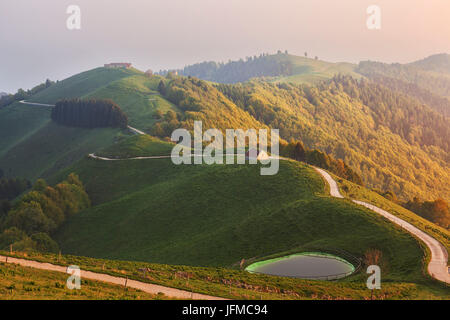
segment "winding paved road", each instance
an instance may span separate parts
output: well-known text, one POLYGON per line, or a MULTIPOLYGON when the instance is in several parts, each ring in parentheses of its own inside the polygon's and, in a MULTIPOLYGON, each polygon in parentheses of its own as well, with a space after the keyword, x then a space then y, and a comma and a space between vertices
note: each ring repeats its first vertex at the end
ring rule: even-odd
MULTIPOLYGON (((226 300, 223 298, 201 294, 173 288, 128 279, 94 272, 81 270, 81 279, 90 279, 133 288, 152 294, 162 293, 171 298, 203 300, 226 300)), ((67 273, 67 268, 62 266, 22 259, 4 256, 0 256, 0 262, 5 262, 38 269, 67 273)))
MULTIPOLYGON (((448 257, 447 251, 443 245, 429 235, 409 223, 386 211, 380 208, 366 202, 355 200, 351 200, 355 203, 363 206, 383 216, 392 222, 398 225, 424 242, 431 252, 431 258, 427 268, 429 274, 436 279, 444 282, 450 284, 450 276, 447 265, 448 257)), ((325 171, 319 168, 314 168, 328 183, 330 187, 330 192, 331 196, 339 198, 344 198, 340 192, 336 181, 325 171)))

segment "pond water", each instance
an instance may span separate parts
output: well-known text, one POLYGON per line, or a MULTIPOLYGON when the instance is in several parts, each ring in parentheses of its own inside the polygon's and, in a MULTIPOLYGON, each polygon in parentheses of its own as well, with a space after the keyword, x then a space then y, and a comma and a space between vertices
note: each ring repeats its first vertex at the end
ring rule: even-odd
POLYGON ((328 279, 335 279, 343 277, 352 273, 355 269, 353 265, 340 257, 322 253, 300 253, 279 258, 271 259, 254 263, 248 266, 246 270, 252 273, 262 273, 270 275, 293 277, 308 279, 319 279, 323 280, 328 279))

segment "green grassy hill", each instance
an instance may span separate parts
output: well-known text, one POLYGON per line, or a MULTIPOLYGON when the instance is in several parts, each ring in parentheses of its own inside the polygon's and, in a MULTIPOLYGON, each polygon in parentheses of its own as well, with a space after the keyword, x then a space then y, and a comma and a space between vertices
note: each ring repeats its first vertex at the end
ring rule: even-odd
POLYGON ((355 70, 359 73, 368 77, 372 77, 381 75, 387 77, 392 78, 416 85, 438 96, 449 99, 450 97, 450 54, 439 54, 428 57, 424 59, 407 64, 388 64, 379 62, 367 61, 360 62, 358 66, 355 70))
POLYGON ((93 207, 70 219, 55 236, 65 253, 115 259, 137 260, 173 264, 183 264, 209 266, 229 266, 241 260, 261 257, 293 250, 298 251, 312 249, 343 249, 361 257, 369 247, 382 250, 389 271, 384 275, 385 279, 400 280, 424 279, 422 272, 423 251, 415 239, 369 211, 348 201, 329 197, 322 178, 311 168, 298 162, 282 161, 279 173, 274 176, 259 176, 259 165, 193 165, 175 166, 167 159, 116 161, 101 161, 86 158, 68 170, 80 175, 93 202, 93 207))
POLYGON ((129 117, 129 124, 145 132, 149 132, 155 121, 155 112, 158 110, 164 113, 170 110, 178 112, 178 108, 161 96, 157 90, 158 85, 161 77, 156 76, 149 78, 141 74, 134 74, 134 75, 114 81, 107 85, 91 92, 85 97, 92 98, 102 98, 111 99, 118 104, 121 108, 129 117))
POLYGON ((340 74, 345 75, 349 75, 357 79, 361 78, 362 75, 354 71, 357 65, 344 62, 338 63, 334 63, 316 59, 292 55, 279 55, 278 59, 287 61, 293 65, 292 75, 275 77, 273 81, 277 82, 296 83, 315 83, 332 78, 335 76, 340 74))
POLYGON ((74 98, 83 97, 98 89, 99 89, 117 80, 142 73, 135 69, 112 69, 100 67, 77 74, 62 81, 57 82, 57 83, 33 96, 28 100, 36 102, 52 104, 61 99, 68 98, 74 98))
POLYGON ((208 81, 223 83, 231 83, 244 82, 254 78, 259 78, 263 77, 271 81, 280 82, 303 83, 316 83, 322 80, 329 79, 339 74, 350 75, 355 78, 361 78, 362 75, 354 71, 357 65, 350 63, 336 63, 328 62, 314 58, 309 58, 280 52, 272 55, 267 54, 251 57, 237 61, 230 61, 226 63, 220 63, 209 61, 187 66, 181 70, 177 70, 178 73, 187 76, 193 76, 208 81))
MULTIPOLYGON (((7 175, 23 177, 33 180, 39 177, 47 177, 79 160, 86 155, 109 145, 115 140, 128 133, 113 129, 87 129, 63 126, 53 123, 50 118, 51 107, 44 107, 21 104, 17 102, 0 110, 0 166, 7 175)), ((178 110, 175 106, 160 96, 156 89, 159 82, 158 77, 148 78, 135 69, 117 69, 97 68, 79 74, 59 82, 31 97, 27 101, 52 104, 60 99, 77 97, 84 98, 107 98, 112 99, 119 104, 124 112, 128 115, 130 124, 142 130, 149 130, 155 121, 154 114, 159 109, 163 114, 169 110, 178 110)))

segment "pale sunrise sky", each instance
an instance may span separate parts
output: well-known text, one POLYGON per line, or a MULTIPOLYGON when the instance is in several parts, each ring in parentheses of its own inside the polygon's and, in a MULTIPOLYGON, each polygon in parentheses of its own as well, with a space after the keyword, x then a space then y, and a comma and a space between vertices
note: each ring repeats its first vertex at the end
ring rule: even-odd
POLYGON ((170 69, 206 60, 223 61, 238 59, 264 52, 275 53, 278 49, 300 55, 307 51, 310 56, 318 55, 321 60, 357 62, 368 59, 386 62, 410 62, 437 53, 450 52, 450 0, 232 0, 21 0, 1 0, 0 5, 0 91, 14 92, 20 87, 27 89, 49 78, 56 80, 111 62, 131 62, 139 69, 170 69), (368 30, 366 26, 367 15, 366 10, 369 5, 378 5, 381 9, 381 30, 368 30), (69 5, 78 5, 81 9, 81 30, 67 30, 66 23, 68 16, 66 10, 69 5))

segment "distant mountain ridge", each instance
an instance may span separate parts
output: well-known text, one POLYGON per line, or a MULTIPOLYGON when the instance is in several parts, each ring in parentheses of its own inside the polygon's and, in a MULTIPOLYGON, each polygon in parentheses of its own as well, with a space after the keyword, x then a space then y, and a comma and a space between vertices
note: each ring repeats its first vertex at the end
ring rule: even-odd
POLYGON ((338 75, 349 75, 355 79, 368 78, 391 89, 414 97, 420 101, 446 116, 450 116, 450 55, 445 53, 433 55, 420 60, 405 64, 396 63, 390 64, 372 61, 362 61, 358 64, 346 63, 334 63, 321 60, 317 57, 308 58, 306 52, 304 56, 297 56, 284 52, 279 51, 275 54, 263 54, 225 63, 221 62, 207 61, 186 66, 182 69, 160 71, 159 74, 164 75, 170 72, 180 75, 194 77, 208 81, 229 84, 248 81, 254 78, 259 78, 270 82, 287 83, 310 83, 315 84, 321 81, 330 79, 338 75))
POLYGON ((221 62, 207 61, 187 66, 182 69, 174 70, 163 70, 158 73, 165 76, 169 71, 179 75, 192 76, 204 80, 221 83, 231 83, 244 82, 254 78, 269 78, 270 81, 304 83, 315 83, 321 80, 329 79, 339 74, 347 74, 360 79, 360 75, 352 71, 357 66, 350 63, 334 63, 321 60, 317 57, 311 58, 293 55, 286 52, 279 51, 275 54, 269 54, 265 53, 258 56, 251 56, 238 60, 225 63, 221 62))
POLYGON ((406 94, 414 96, 434 109, 447 116, 450 115, 449 101, 450 97, 450 54, 438 54, 407 64, 401 64, 397 63, 391 64, 369 61, 361 61, 355 71, 371 79, 382 83, 392 89, 400 91, 406 94), (448 100, 443 100, 437 101, 443 98, 448 100))
POLYGON ((450 75, 450 54, 442 53, 440 54, 436 54, 415 62, 409 64, 427 71, 431 71, 441 73, 449 73, 450 75))

